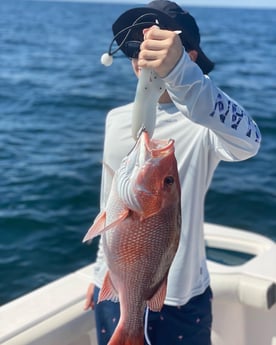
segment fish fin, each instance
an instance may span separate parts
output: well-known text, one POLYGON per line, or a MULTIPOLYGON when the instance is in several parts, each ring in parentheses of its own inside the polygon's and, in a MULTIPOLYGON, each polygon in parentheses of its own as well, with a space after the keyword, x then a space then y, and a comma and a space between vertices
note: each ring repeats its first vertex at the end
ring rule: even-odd
POLYGON ((111 229, 115 227, 128 217, 130 213, 130 210, 128 208, 124 208, 116 220, 108 225, 102 230, 105 231, 106 231, 111 229))
POLYGON ((119 224, 125 219, 126 219, 129 214, 130 210, 126 208, 125 207, 117 219, 113 222, 105 226, 106 222, 106 212, 104 211, 99 214, 85 236, 83 240, 83 242, 85 242, 92 239, 101 234, 115 227, 119 224))
POLYGON ((90 227, 83 240, 83 242, 85 242, 92 239, 100 234, 104 231, 105 231, 106 216, 106 212, 104 210, 102 213, 101 211, 95 219, 91 227, 90 227))
POLYGON ((144 345, 144 335, 143 326, 138 329, 137 329, 131 334, 129 329, 127 329, 119 322, 109 342, 108 341, 108 345, 119 345, 117 344, 124 345, 144 345))
POLYGON ((117 292, 112 283, 112 281, 110 277, 109 271, 108 271, 105 276, 104 280, 98 299, 98 303, 105 300, 110 300, 114 302, 118 302, 119 300, 117 292))
POLYGON ((161 310, 163 306, 166 295, 167 287, 167 278, 166 278, 161 285, 157 291, 152 298, 148 301, 147 300, 147 305, 149 309, 156 312, 161 310))

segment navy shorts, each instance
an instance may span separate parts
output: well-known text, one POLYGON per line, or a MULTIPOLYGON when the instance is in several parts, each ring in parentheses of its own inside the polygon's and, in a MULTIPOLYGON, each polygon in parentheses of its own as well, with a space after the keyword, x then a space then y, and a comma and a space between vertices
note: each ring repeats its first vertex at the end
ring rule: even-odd
MULTIPOLYGON (((179 307, 164 305, 160 312, 155 312, 149 311, 148 315, 147 332, 151 345, 211 345, 211 336, 212 314, 211 306, 212 292, 209 286, 203 294, 192 298, 187 304, 179 307)), ((95 288, 94 298, 95 306, 95 316, 97 331, 98 345, 106 345, 114 331, 119 319, 120 315, 119 303, 115 303, 110 301, 104 301, 97 304, 99 288, 95 288)))

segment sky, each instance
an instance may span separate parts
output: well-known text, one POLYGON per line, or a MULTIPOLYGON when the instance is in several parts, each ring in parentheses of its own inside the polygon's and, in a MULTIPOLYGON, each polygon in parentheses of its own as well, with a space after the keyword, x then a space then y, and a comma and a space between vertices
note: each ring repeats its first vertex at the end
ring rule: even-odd
MULTIPOLYGON (((272 8, 276 8, 276 0, 173 0, 176 1, 179 5, 192 6, 213 6, 222 7, 226 6, 237 7, 249 7, 272 8)), ((142 4, 146 4, 150 1, 148 0, 104 0, 103 2, 114 2, 129 3, 142 4)), ((84 1, 89 2, 89 1, 93 2, 93 0, 81 0, 84 1)))

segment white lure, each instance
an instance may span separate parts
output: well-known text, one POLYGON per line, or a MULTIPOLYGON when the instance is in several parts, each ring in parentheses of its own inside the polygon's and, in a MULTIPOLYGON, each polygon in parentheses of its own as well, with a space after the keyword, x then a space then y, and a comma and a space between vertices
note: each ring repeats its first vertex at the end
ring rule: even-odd
POLYGON ((155 126, 156 118, 156 106, 159 99, 161 95, 165 90, 165 83, 155 72, 150 69, 145 69, 144 67, 141 71, 137 85, 136 93, 133 107, 132 120, 132 136, 136 141, 142 128, 144 128, 149 134, 150 139, 153 134, 155 126))

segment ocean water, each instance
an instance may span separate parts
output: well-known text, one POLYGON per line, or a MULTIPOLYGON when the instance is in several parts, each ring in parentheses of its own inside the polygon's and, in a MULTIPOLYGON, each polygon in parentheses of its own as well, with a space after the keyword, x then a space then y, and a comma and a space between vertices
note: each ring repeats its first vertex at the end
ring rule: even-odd
MULTIPOLYGON (((25 0, 1 0, 0 7, 0 209, 0 304, 7 302, 95 260, 97 243, 88 246, 81 243, 84 234, 98 212, 101 163, 105 115, 109 109, 133 100, 137 83, 127 59, 119 54, 112 66, 107 69, 99 63, 101 54, 107 50, 112 37, 110 24, 131 5, 113 4, 33 1, 25 0)), ((206 221, 242 228, 265 235, 276 241, 276 189, 275 185, 276 171, 276 43, 275 10, 204 8, 187 8, 196 17, 202 32, 202 46, 210 58, 216 62, 215 70, 210 75, 220 87, 249 110, 261 129, 263 140, 259 155, 247 161, 236 163, 222 163, 216 173, 206 200, 206 221)))

